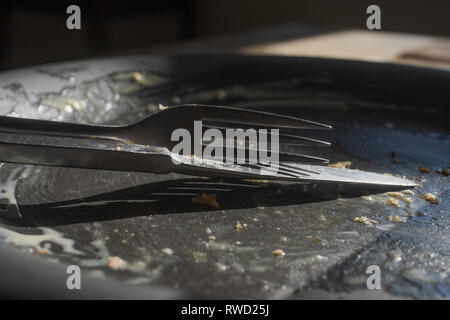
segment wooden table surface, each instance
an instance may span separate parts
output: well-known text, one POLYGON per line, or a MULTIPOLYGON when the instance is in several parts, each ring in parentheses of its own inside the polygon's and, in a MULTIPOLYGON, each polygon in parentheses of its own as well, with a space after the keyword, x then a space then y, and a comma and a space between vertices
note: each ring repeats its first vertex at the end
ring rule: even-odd
POLYGON ((332 58, 413 64, 439 68, 450 69, 450 38, 381 31, 349 30, 335 30, 314 28, 296 24, 288 24, 244 33, 197 40, 163 47, 151 48, 150 52, 219 53, 236 53, 260 55, 310 56, 332 58))

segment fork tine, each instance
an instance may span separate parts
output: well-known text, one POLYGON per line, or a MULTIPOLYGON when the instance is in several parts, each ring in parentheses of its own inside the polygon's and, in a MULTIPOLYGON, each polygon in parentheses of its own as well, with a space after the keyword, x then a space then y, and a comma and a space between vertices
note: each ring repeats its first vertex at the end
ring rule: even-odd
POLYGON ((253 125, 255 126, 262 125, 279 128, 315 129, 331 129, 331 126, 311 121, 289 116, 274 114, 266 112, 230 107, 209 106, 197 105, 186 105, 182 106, 173 107, 173 109, 187 107, 201 115, 201 120, 208 121, 217 121, 231 123, 243 123, 253 125))
POLYGON ((197 161, 193 163, 191 161, 196 159, 194 158, 187 159, 180 159, 180 161, 185 160, 189 162, 183 162, 173 168, 173 171, 183 174, 196 175, 218 176, 221 177, 225 176, 229 178, 249 179, 253 178, 258 179, 293 180, 297 180, 308 176, 308 174, 301 172, 297 172, 285 170, 278 170, 262 164, 251 164, 247 163, 241 164, 230 164, 212 159, 202 158, 204 160, 197 161))
POLYGON ((316 175, 320 174, 319 172, 305 169, 295 165, 295 163, 287 162, 282 162, 281 164, 280 162, 280 167, 282 167, 288 169, 293 170, 297 172, 304 172, 310 174, 316 174, 316 175))
MULTIPOLYGON (((301 136, 279 133, 278 136, 280 145, 287 145, 306 146, 327 147, 331 145, 329 142, 311 138, 301 136)), ((221 131, 223 136, 226 137, 226 129, 237 128, 246 129, 251 127, 247 125, 241 126, 237 124, 235 126, 231 125, 227 127, 225 126, 217 126, 205 124, 202 124, 203 127, 207 129, 217 129, 221 131)), ((268 134, 271 135, 271 133, 268 134)))
POLYGON ((296 177, 303 177, 311 175, 309 174, 300 170, 294 170, 283 166, 281 162, 277 168, 273 168, 270 166, 259 163, 255 165, 259 170, 263 170, 272 172, 276 174, 280 174, 280 173, 291 176, 296 177))
MULTIPOLYGON (((279 151, 278 153, 280 162, 285 162, 309 164, 326 164, 330 161, 328 159, 302 154, 279 151)), ((269 151, 250 147, 249 148, 235 147, 236 152, 244 150, 245 154, 248 152, 256 152, 257 155, 259 155, 259 152, 267 152, 269 151)))

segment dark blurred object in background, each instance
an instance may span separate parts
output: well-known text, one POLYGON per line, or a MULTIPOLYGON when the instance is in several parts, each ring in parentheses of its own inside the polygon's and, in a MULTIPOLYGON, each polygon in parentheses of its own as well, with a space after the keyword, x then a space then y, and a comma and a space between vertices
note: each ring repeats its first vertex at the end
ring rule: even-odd
POLYGON ((133 52, 144 52, 153 46, 203 37, 209 37, 227 33, 234 33, 267 26, 293 22, 308 25, 323 27, 365 29, 367 6, 371 4, 380 5, 382 14, 382 30, 434 35, 450 36, 450 24, 449 19, 450 1, 425 1, 421 0, 397 1, 387 0, 377 1, 355 0, 340 1, 330 0, 192 0, 179 1, 157 0, 140 1, 132 0, 116 2, 102 0, 96 1, 16 1, 2 1, 0 15, 0 68, 4 69, 48 62, 133 52), (66 8, 72 4, 77 4, 81 9, 82 30, 67 30, 66 25, 66 8))

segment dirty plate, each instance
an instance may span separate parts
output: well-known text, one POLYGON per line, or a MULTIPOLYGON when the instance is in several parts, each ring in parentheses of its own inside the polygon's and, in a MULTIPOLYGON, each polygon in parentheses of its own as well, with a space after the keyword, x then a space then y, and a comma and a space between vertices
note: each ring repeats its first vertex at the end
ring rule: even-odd
POLYGON ((371 297, 366 288, 366 267, 379 264, 384 273, 383 289, 375 294, 383 298, 449 298, 450 241, 448 232, 449 182, 444 170, 450 165, 449 129, 450 74, 445 71, 396 65, 307 58, 190 55, 186 56, 133 56, 45 65, 0 73, 0 113, 14 116, 99 124, 127 124, 138 120, 168 105, 198 103, 247 107, 301 117, 333 125, 333 132, 309 132, 310 136, 333 142, 333 147, 307 151, 335 162, 350 161, 352 168, 407 177, 422 185, 410 191, 391 193, 387 190, 258 181, 213 180, 172 174, 161 175, 0 164, 0 243, 1 265, 0 295, 9 297, 112 298, 272 298, 371 297), (75 269, 66 269, 72 265, 80 267, 82 290, 68 290, 66 281, 75 269), (217 206, 202 205, 192 200, 203 193, 216 196, 217 206), (436 196, 440 203, 432 203, 421 198, 426 192, 436 196))

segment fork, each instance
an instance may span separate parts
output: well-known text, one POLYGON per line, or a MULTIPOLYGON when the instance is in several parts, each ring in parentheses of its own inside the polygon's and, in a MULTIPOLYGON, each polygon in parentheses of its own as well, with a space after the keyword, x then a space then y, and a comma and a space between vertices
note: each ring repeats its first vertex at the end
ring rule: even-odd
MULTIPOLYGON (((221 131, 238 128, 271 129, 287 128, 297 129, 330 130, 331 126, 298 118, 259 111, 229 107, 202 105, 182 105, 171 107, 153 114, 141 121, 127 126, 101 126, 19 118, 0 116, 0 162, 122 171, 145 172, 164 174, 172 172, 198 176, 316 182, 360 184, 411 187, 416 184, 406 179, 367 172, 323 166, 329 160, 295 152, 278 151, 279 164, 276 170, 260 162, 254 163, 232 163, 194 156, 182 156, 171 151, 178 142, 172 141, 171 134, 176 129, 183 128, 194 135, 194 121, 201 121, 205 129, 214 128, 221 131)), ((301 135, 277 133, 280 147, 289 145, 302 146, 330 146, 328 142, 305 137, 301 135)), ((247 152, 256 147, 247 143, 243 147, 247 152)))

